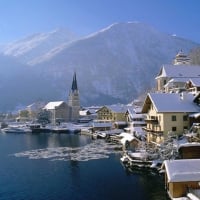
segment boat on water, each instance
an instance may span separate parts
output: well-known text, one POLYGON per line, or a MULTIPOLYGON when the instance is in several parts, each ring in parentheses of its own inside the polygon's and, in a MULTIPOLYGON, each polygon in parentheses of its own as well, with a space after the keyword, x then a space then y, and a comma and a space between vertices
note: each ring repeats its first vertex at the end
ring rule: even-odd
POLYGON ((62 127, 56 126, 54 127, 53 127, 50 129, 52 133, 70 133, 70 132, 69 128, 66 127, 62 127))
POLYGON ((30 128, 28 127, 9 127, 1 129, 1 132, 4 133, 31 133, 32 132, 30 128))

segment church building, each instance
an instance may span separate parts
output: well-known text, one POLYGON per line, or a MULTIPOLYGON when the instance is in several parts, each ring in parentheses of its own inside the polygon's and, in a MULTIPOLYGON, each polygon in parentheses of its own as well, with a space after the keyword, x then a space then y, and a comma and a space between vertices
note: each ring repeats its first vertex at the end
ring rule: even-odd
POLYGON ((76 76, 76 73, 74 73, 71 89, 69 95, 69 96, 66 102, 65 101, 61 101, 49 102, 44 108, 44 110, 49 111, 51 115, 51 122, 55 124, 55 123, 59 121, 69 122, 77 121, 79 118, 80 102, 79 93, 76 76))
POLYGON ((80 102, 78 86, 77 84, 76 73, 74 73, 72 84, 71 90, 69 96, 68 100, 69 112, 69 117, 70 121, 74 121, 78 120, 79 116, 80 106, 80 102))

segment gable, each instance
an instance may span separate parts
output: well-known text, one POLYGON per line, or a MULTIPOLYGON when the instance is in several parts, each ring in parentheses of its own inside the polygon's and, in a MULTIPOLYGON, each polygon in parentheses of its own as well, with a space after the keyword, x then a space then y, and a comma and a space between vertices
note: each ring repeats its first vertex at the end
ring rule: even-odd
POLYGON ((193 101, 194 97, 192 94, 178 93, 149 93, 146 98, 145 101, 142 111, 143 113, 147 113, 150 108, 151 105, 153 105, 156 111, 164 113, 165 112, 178 112, 195 113, 199 112, 199 108, 193 101))
POLYGON ((149 96, 149 93, 146 97, 146 98, 142 107, 142 111, 140 112, 144 113, 147 113, 150 108, 152 104, 152 102, 149 96))
POLYGON ((97 113, 106 112, 111 112, 110 108, 109 110, 108 107, 104 106, 102 107, 98 110, 97 109, 97 113))
POLYGON ((166 68, 162 67, 159 72, 155 79, 161 78, 162 77, 166 77, 166 74, 165 69, 166 68))

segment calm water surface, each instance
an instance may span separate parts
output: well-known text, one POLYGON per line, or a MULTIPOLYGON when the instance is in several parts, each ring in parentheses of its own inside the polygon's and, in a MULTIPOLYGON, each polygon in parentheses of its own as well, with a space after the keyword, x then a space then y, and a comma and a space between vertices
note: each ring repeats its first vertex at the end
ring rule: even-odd
POLYGON ((166 194, 162 177, 148 172, 137 171, 131 172, 125 169, 120 162, 120 154, 113 146, 106 143, 102 140, 92 140, 87 136, 68 134, 0 134, 0 200, 57 200, 55 199, 64 200, 124 200, 168 200, 166 194))

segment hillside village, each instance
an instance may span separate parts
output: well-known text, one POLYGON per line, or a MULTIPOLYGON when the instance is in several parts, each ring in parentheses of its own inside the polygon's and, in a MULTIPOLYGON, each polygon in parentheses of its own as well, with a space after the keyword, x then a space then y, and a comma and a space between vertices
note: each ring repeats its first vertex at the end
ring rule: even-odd
MULTIPOLYGON (((155 160, 160 162, 160 167, 165 171, 166 181, 166 187, 171 199, 188 196, 188 199, 194 199, 190 196, 198 196, 200 176, 199 175, 200 167, 199 163, 200 155, 200 70, 200 66, 195 66, 190 64, 190 58, 181 51, 175 57, 173 63, 163 65, 155 78, 156 84, 156 90, 147 94, 144 100, 135 100, 127 105, 118 104, 114 105, 93 106, 85 108, 81 107, 78 85, 78 81, 75 72, 73 77, 72 84, 68 99, 65 101, 57 101, 45 103, 35 103, 26 107, 26 109, 20 111, 15 115, 11 117, 7 116, 2 119, 2 131, 6 129, 3 125, 13 119, 21 123, 28 122, 34 124, 41 124, 41 126, 37 127, 37 131, 43 131, 51 124, 54 128, 48 130, 60 132, 71 131, 68 124, 73 125, 73 132, 75 129, 78 133, 90 135, 94 138, 103 138, 107 141, 115 142, 119 141, 123 144, 124 155, 121 161, 130 167, 139 166, 148 166, 153 167, 155 160), (174 171, 177 175, 177 178, 173 175, 174 171), (171 162, 167 161, 172 158, 171 162), (146 150, 144 155, 144 149, 146 150)), ((36 131, 33 125, 31 131, 36 131)))
MULTIPOLYGON (((190 65, 190 58, 181 51, 176 56, 172 64, 163 65, 155 78, 156 82, 156 90, 147 94, 144 100, 135 100, 131 103, 127 105, 118 104, 114 105, 94 106, 82 108, 80 104, 80 97, 76 75, 76 73, 74 73, 72 84, 68 99, 65 101, 60 101, 48 102, 45 106, 45 103, 34 103, 28 106, 23 110, 19 110, 16 117, 16 120, 21 121, 28 121, 45 120, 42 122, 50 122, 54 124, 62 122, 88 122, 93 121, 94 127, 96 122, 104 124, 108 123, 112 124, 109 129, 129 127, 130 130, 134 131, 134 121, 140 121, 142 129, 141 132, 145 132, 148 142, 154 141, 152 142, 160 143, 164 141, 166 135, 170 132, 180 136, 191 128, 194 123, 199 123, 200 119, 198 114, 200 110, 199 106, 200 76, 200 66, 190 65)), ((137 135, 138 130, 135 131, 137 135)))

